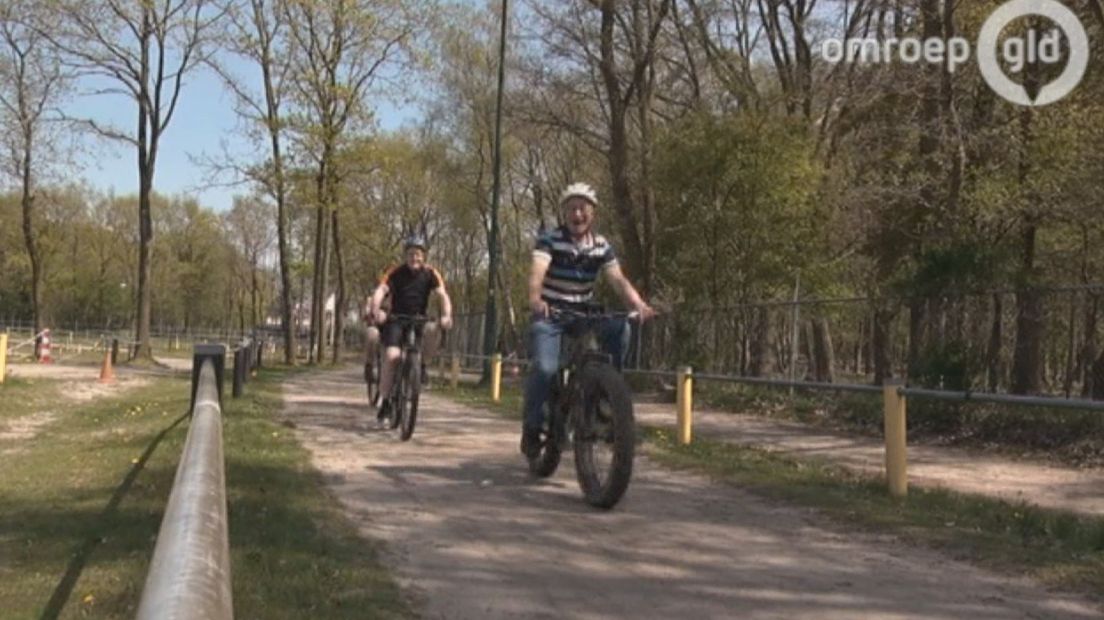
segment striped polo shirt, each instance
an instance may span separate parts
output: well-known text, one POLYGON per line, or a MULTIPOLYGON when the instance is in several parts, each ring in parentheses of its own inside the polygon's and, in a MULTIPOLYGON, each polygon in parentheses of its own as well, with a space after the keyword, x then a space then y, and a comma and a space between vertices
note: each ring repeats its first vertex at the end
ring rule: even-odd
POLYGON ((579 243, 574 242, 565 226, 540 234, 533 254, 535 259, 550 262, 549 268, 543 280, 541 298, 551 304, 579 304, 592 301, 594 283, 600 273, 618 263, 613 248, 603 236, 590 234, 579 243))

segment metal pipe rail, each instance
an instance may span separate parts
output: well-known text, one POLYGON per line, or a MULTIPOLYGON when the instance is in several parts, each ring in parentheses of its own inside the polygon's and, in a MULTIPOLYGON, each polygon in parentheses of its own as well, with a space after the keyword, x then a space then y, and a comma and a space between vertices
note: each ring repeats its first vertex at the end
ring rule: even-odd
POLYGON ((1099 411, 1104 411, 1104 401, 1098 401, 1055 397, 1023 396, 987 393, 981 393, 962 391, 948 391, 920 388, 903 387, 898 389, 898 393, 902 396, 923 398, 955 402, 971 402, 993 404, 1002 404, 1099 411))
POLYGON ((231 619, 233 615, 220 403, 214 360, 207 358, 202 360, 189 430, 161 526, 136 617, 140 620, 164 620, 190 618, 231 619))
POLYGON ((865 393, 882 393, 882 388, 877 386, 857 384, 800 381, 754 377, 750 377, 694 372, 694 379, 701 380, 759 385, 764 385, 774 387, 801 388, 846 392, 865 393))

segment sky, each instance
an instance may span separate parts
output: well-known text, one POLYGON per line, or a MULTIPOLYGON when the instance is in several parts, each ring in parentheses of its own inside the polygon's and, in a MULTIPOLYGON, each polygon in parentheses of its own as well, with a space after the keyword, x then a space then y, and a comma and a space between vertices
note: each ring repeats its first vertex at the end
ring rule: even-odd
MULTIPOLYGON (((245 140, 235 132, 238 124, 232 97, 224 88, 219 77, 208 69, 198 69, 187 76, 174 116, 162 138, 155 170, 154 186, 156 191, 165 195, 186 194, 197 197, 201 205, 221 211, 230 209, 234 194, 248 193, 248 187, 212 184, 212 170, 199 162, 222 155, 224 143, 237 152, 245 140)), ((97 189, 118 194, 136 193, 138 188, 137 155, 134 146, 106 140, 86 140, 83 148, 76 158, 79 169, 78 176, 97 189)), ((93 119, 98 123, 110 123, 132 135, 137 121, 137 110, 133 101, 119 95, 77 95, 64 107, 69 115, 93 119)), ((376 104, 379 127, 384 130, 395 129, 417 118, 419 111, 413 107, 402 107, 381 100, 376 104)), ((86 92, 97 87, 114 86, 108 79, 94 81, 86 80, 79 87, 86 92)), ((249 67, 237 67, 236 71, 247 72, 249 67)))

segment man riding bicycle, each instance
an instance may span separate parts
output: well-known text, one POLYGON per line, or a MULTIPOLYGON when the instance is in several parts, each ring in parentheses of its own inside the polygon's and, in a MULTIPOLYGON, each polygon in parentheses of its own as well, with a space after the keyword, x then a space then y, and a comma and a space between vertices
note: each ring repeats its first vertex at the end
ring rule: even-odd
MULTIPOLYGON (((390 319, 382 307, 385 299, 390 297, 391 313, 398 315, 424 315, 428 307, 430 295, 435 293, 441 301, 440 329, 449 330, 452 324, 452 305, 442 277, 436 269, 426 263, 427 243, 421 235, 412 235, 403 240, 404 262, 387 269, 369 301, 369 316, 374 317, 374 325, 368 328, 368 363, 375 359, 376 349, 381 343, 385 347, 382 366, 380 370, 380 392, 383 396, 377 415, 377 421, 382 422, 388 418, 390 403, 387 397, 393 384, 395 371, 401 356, 400 344, 403 332, 403 323, 390 319)), ((433 321, 425 324, 422 335, 425 358, 430 360, 438 347, 437 326, 433 321)))
MULTIPOLYGON (((606 238, 593 232, 598 199, 594 190, 588 184, 576 183, 568 186, 561 195, 562 226, 540 236, 533 253, 529 281, 529 301, 533 319, 530 329, 531 370, 526 383, 521 450, 529 459, 540 454, 541 431, 544 421, 544 406, 559 366, 561 337, 569 326, 554 319, 552 313, 555 308, 571 309, 586 306, 593 298, 593 286, 599 274, 604 274, 625 303, 638 313, 641 321, 651 318, 655 313, 623 274, 613 249, 606 238)), ((630 334, 627 321, 621 319, 609 319, 602 324, 599 331, 602 347, 620 369, 629 345, 630 334)))

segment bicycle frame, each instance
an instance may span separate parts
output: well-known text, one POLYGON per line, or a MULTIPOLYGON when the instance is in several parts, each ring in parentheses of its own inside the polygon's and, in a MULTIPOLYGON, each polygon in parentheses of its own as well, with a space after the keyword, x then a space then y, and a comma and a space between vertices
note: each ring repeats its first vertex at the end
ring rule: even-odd
MULTIPOLYGON (((390 398, 396 398, 402 385, 402 381, 406 379, 400 374, 404 363, 411 353, 420 352, 422 337, 422 332, 420 328, 430 321, 429 317, 417 315, 392 315, 391 319, 402 324, 403 333, 400 342, 400 356, 397 362, 391 388, 390 398)), ((383 346, 379 349, 383 352, 383 346)))
POLYGON ((553 384, 549 402, 552 419, 548 421, 549 425, 557 424, 564 425, 555 432, 561 437, 566 437, 566 431, 574 426, 573 413, 569 406, 573 399, 567 398, 572 388, 572 378, 586 363, 600 363, 613 365, 613 360, 611 355, 603 351, 599 344, 597 331, 604 320, 620 318, 630 319, 636 316, 635 312, 622 312, 606 313, 601 308, 593 307, 584 311, 566 310, 557 310, 553 312, 553 318, 566 319, 566 329, 561 338, 560 366, 553 384))

